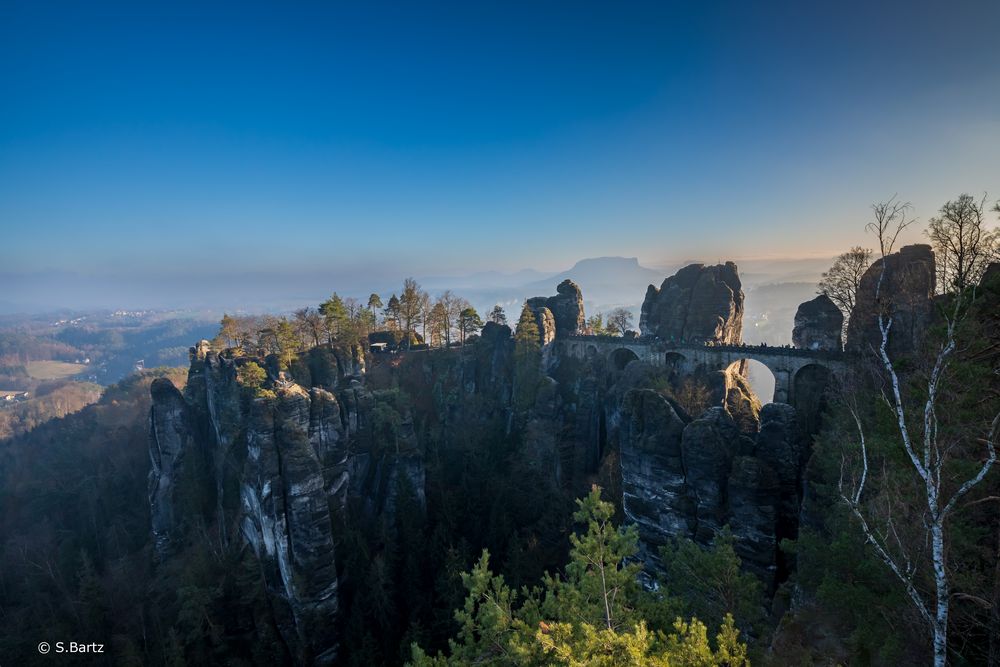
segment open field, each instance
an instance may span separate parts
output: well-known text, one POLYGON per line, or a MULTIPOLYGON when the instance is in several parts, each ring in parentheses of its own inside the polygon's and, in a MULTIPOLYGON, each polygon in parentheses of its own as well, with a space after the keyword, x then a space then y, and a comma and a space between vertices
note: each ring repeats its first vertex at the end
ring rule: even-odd
POLYGON ((64 362, 47 360, 49 361, 32 361, 27 364, 27 368, 29 375, 33 378, 41 380, 49 380, 66 378, 80 373, 88 368, 84 365, 64 362))

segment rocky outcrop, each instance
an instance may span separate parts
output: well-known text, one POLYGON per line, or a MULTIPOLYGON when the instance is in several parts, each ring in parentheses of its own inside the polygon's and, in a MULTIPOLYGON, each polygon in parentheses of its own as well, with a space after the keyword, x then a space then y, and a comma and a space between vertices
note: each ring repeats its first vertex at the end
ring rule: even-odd
POLYGON ((536 297, 528 299, 526 303, 535 315, 535 320, 539 333, 540 344, 544 347, 556 339, 556 325, 555 318, 551 310, 546 305, 548 300, 544 297, 536 297))
MULTIPOLYGON (((408 491, 419 509, 424 506, 424 463, 409 409, 396 392, 371 392, 363 385, 364 359, 357 349, 316 348, 300 356, 288 371, 279 369, 275 358, 257 359, 213 352, 206 340, 191 349, 191 366, 183 395, 168 380, 155 380, 151 388, 153 402, 150 414, 150 504, 152 527, 158 560, 169 559, 191 536, 184 533, 187 523, 216 527, 221 544, 239 548, 246 544, 258 562, 277 629, 296 664, 330 664, 336 659, 339 598, 336 545, 344 512, 357 512, 354 522, 382 521, 393 527, 401 493, 408 491), (252 361, 267 369, 268 380, 257 396, 237 383, 238 367, 252 361)), ((496 334, 493 348, 484 344, 483 374, 475 383, 502 382, 510 353, 510 330, 503 326, 501 332, 485 331, 486 337, 496 334)))
POLYGON ((749 569, 761 576, 770 589, 786 571, 777 545, 781 539, 796 537, 801 479, 806 454, 793 407, 783 404, 768 404, 761 412, 761 431, 753 435, 744 434, 723 406, 712 407, 695 420, 689 420, 666 398, 651 389, 633 389, 623 397, 619 430, 623 506, 626 519, 639 527, 640 556, 651 575, 663 570, 658 548, 675 538, 689 538, 707 546, 724 526, 729 525, 736 539, 736 548, 749 569))
POLYGON ((773 581, 777 571, 777 511, 776 507, 780 486, 777 476, 768 464, 753 456, 740 456, 734 460, 728 484, 730 513, 729 524, 735 539, 734 548, 743 561, 745 567, 766 581, 773 581))
POLYGON ((640 558, 655 568, 659 568, 660 558, 658 551, 671 537, 691 535, 696 522, 696 506, 689 494, 686 481, 681 442, 685 424, 667 400, 654 390, 638 389, 627 393, 622 403, 621 443, 621 466, 624 512, 628 521, 637 525, 640 537, 640 558))
POLYGON ((259 561, 279 630, 300 664, 329 664, 335 659, 337 643, 334 630, 338 606, 338 583, 335 565, 334 540, 323 467, 311 441, 312 401, 305 390, 295 384, 277 390, 275 399, 261 398, 253 402, 247 436, 247 453, 242 486, 243 510, 242 533, 259 561))
POLYGON ((556 287, 557 295, 549 297, 534 297, 527 300, 527 305, 535 312, 543 342, 545 338, 551 339, 557 337, 561 338, 582 333, 585 327, 585 318, 582 293, 578 285, 567 278, 556 287), (551 313, 551 328, 546 315, 542 312, 545 308, 551 313))
POLYGON ((181 393, 168 378, 156 378, 150 386, 152 401, 150 413, 149 446, 151 465, 149 477, 149 497, 151 522, 155 554, 160 560, 168 556, 180 535, 184 518, 181 512, 179 495, 185 481, 184 469, 193 470, 203 468, 199 450, 190 430, 186 404, 181 393))
POLYGON ((728 480, 734 457, 739 453, 742 439, 736 424, 723 408, 715 407, 708 410, 701 416, 688 424, 683 431, 681 445, 688 489, 695 503, 695 522, 694 538, 704 544, 710 543, 714 536, 726 524, 728 503, 728 480))
POLYGON ((797 534, 798 513, 801 502, 800 492, 802 471, 806 462, 807 451, 801 436, 795 410, 792 406, 781 403, 771 403, 764 406, 760 414, 761 423, 754 450, 755 456, 771 467, 777 477, 779 488, 777 511, 778 524, 776 528, 780 538, 793 537, 797 534))
POLYGON ((736 265, 730 261, 723 265, 709 266, 693 264, 683 268, 674 275, 664 280, 660 288, 649 285, 641 310, 640 329, 643 335, 656 336, 668 342, 685 343, 710 342, 733 344, 741 342, 744 296, 736 265))
POLYGON ((821 294, 814 299, 803 303, 799 306, 794 319, 794 326, 792 334, 792 343, 796 348, 811 350, 838 351, 842 349, 841 337, 843 326, 843 314, 833 301, 825 294, 821 294))
POLYGON ((936 286, 935 259, 930 245, 918 244, 905 247, 873 263, 862 276, 853 310, 848 325, 846 349, 851 352, 870 352, 878 350, 882 339, 878 321, 880 312, 893 319, 889 337, 887 350, 892 359, 910 353, 919 345, 932 314, 932 303, 936 286))

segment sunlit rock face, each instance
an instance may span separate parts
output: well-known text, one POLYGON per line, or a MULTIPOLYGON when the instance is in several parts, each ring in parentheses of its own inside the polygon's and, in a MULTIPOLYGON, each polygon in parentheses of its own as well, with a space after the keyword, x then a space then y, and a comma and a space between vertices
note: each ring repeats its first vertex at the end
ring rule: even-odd
POLYGON ((641 310, 640 329, 643 335, 656 336, 665 341, 679 343, 694 343, 711 342, 729 344, 741 343, 744 307, 744 297, 737 267, 733 262, 719 265, 711 266, 693 264, 683 268, 674 275, 664 280, 660 288, 649 285, 641 310))
POLYGON ((535 316, 535 321, 538 328, 540 344, 544 347, 556 339, 556 325, 555 318, 551 310, 547 307, 548 298, 542 297, 534 297, 526 301, 528 306, 533 312, 535 316))
POLYGON ((892 359, 912 352, 919 345, 932 315, 932 303, 936 286, 935 257, 930 245, 918 244, 903 247, 899 251, 876 261, 870 266, 861 279, 854 308, 848 323, 846 349, 851 352, 873 352, 879 349, 882 337, 878 320, 880 312, 893 320, 886 349, 892 359))
POLYGON ((843 315, 841 311, 827 295, 822 294, 813 299, 803 303, 798 307, 794 320, 794 326, 792 334, 792 342, 795 347, 808 350, 839 351, 843 348, 841 340, 843 324, 843 315))
POLYGON ((247 453, 242 486, 243 509, 242 534, 258 558, 275 615, 282 634, 301 662, 329 663, 335 658, 337 644, 334 629, 338 604, 333 531, 322 464, 310 438, 312 402, 308 393, 296 384, 277 390, 275 398, 260 398, 253 401, 247 435, 247 453))
MULTIPOLYGON (((191 366, 183 395, 167 380, 155 380, 151 388, 150 435, 150 512, 158 560, 170 559, 193 536, 185 535, 184 526, 195 523, 212 527, 222 544, 239 549, 244 543, 257 559, 277 628, 287 649, 297 664, 331 664, 337 657, 338 590, 335 513, 356 507, 360 521, 381 520, 393 525, 401 488, 410 490, 421 508, 424 503, 424 462, 409 412, 366 389, 358 374, 365 369, 353 351, 315 348, 295 368, 296 375, 324 385, 307 387, 297 383, 288 372, 276 370, 275 360, 216 354, 205 340, 191 349, 191 366), (268 370, 267 395, 252 397, 236 383, 238 367, 253 360, 268 370), (382 428, 376 414, 392 425, 391 433, 382 428)), ((484 344, 484 383, 505 364, 506 346, 500 343, 494 351, 484 344)))
POLYGON ((557 337, 563 337, 582 333, 585 327, 585 318, 582 293, 578 285, 567 278, 556 287, 557 295, 548 297, 534 297, 527 300, 527 305, 535 312, 543 342, 548 342, 557 337), (545 309, 549 310, 549 315, 543 314, 545 309))
POLYGON ((707 546, 724 526, 730 526, 736 541, 736 548, 747 568, 759 575, 771 591, 782 568, 777 545, 781 539, 797 535, 800 484, 806 456, 793 408, 785 404, 769 404, 761 410, 760 432, 750 435, 742 432, 727 410, 720 406, 709 409, 692 421, 668 399, 651 389, 633 389, 622 400, 619 434, 624 510, 627 520, 638 527, 640 538, 640 557, 653 577, 664 570, 658 550, 672 539, 689 538, 707 546))

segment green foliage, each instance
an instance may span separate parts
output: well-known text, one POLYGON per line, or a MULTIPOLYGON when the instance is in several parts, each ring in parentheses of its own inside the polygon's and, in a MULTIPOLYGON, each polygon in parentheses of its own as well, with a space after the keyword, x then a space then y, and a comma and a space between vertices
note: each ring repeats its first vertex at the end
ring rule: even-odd
POLYGON ((267 378, 267 374, 264 368, 254 361, 250 361, 239 366, 237 370, 237 380, 238 384, 254 396, 263 396, 266 391, 263 387, 267 378))
POLYGON ((735 551, 733 536, 727 525, 715 538, 710 548, 704 548, 689 539, 679 539, 661 548, 661 556, 666 572, 662 582, 663 587, 682 615, 708 619, 721 619, 727 615, 737 618, 745 635, 761 630, 760 625, 764 621, 762 585, 755 576, 742 570, 741 561, 735 551))
POLYGON ((514 337, 515 343, 515 374, 514 378, 515 390, 514 402, 516 408, 523 412, 533 405, 537 394, 538 384, 541 379, 540 356, 541 345, 540 334, 534 313, 526 303, 522 310, 516 329, 514 337))
POLYGON ((503 325, 507 325, 507 319, 506 314, 503 308, 500 304, 496 304, 491 310, 488 316, 488 321, 503 325))
POLYGON ((588 318, 586 324, 590 334, 599 336, 604 335, 608 335, 608 332, 605 327, 602 313, 598 313, 588 318))
POLYGON ((600 490, 595 486, 587 497, 580 500, 574 518, 585 525, 583 533, 571 535, 572 548, 564 577, 546 576, 543 589, 525 590, 519 595, 489 569, 489 554, 485 552, 471 571, 461 577, 468 594, 462 608, 454 613, 460 627, 454 639, 449 641, 449 654, 429 655, 417 645, 413 646, 411 664, 417 667, 441 667, 473 664, 494 666, 549 665, 617 667, 636 666, 640 667, 749 665, 745 648, 731 615, 725 616, 713 650, 704 624, 694 618, 687 622, 677 619, 671 633, 650 630, 646 622, 634 612, 645 594, 636 583, 639 566, 626 561, 637 552, 637 534, 634 527, 619 529, 610 524, 615 508, 600 498, 600 490))
POLYGON ((462 343, 465 339, 472 335, 476 334, 483 328, 483 323, 479 315, 475 309, 470 306, 461 311, 459 317, 459 329, 462 343))

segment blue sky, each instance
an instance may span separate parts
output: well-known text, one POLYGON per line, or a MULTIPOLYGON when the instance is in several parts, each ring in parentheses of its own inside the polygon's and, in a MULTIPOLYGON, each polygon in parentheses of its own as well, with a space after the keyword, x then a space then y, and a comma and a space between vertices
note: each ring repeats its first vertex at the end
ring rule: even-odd
POLYGON ((0 2, 0 273, 24 284, 44 273, 129 280, 282 275, 373 272, 394 276, 518 268, 563 269, 582 257, 625 254, 653 266, 683 260, 832 254, 863 239, 868 204, 898 192, 925 221, 943 201, 965 191, 1000 195, 1000 2, 819 3, 376 3, 150 3, 10 2, 0 2))

